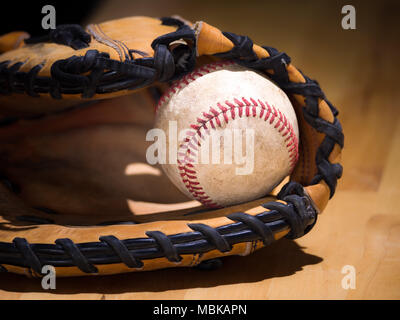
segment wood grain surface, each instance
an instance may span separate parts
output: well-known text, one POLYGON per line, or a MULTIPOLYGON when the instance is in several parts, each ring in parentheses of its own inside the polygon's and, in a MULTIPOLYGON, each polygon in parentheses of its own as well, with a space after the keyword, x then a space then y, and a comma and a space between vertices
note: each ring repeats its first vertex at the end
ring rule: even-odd
POLYGON ((343 125, 345 136, 343 159, 344 173, 335 195, 311 232, 302 238, 294 241, 283 239, 247 257, 227 257, 221 269, 207 272, 193 269, 173 269, 142 273, 100 277, 57 279, 57 290, 43 290, 38 279, 32 279, 10 274, 0 274, 0 299, 400 299, 400 210, 398 206, 400 195, 400 129, 399 104, 400 92, 397 81, 399 76, 399 31, 400 5, 398 1, 350 1, 355 6, 357 15, 357 30, 345 30, 341 28, 341 9, 348 1, 198 1, 158 0, 132 1, 114 0, 103 2, 88 22, 98 22, 130 15, 165 16, 177 14, 191 21, 203 20, 223 30, 250 36, 257 44, 272 46, 288 53, 295 65, 312 78, 317 79, 328 98, 340 111, 339 119, 343 125), (356 273, 356 285, 354 289, 344 289, 342 268, 347 265, 354 266, 356 273))

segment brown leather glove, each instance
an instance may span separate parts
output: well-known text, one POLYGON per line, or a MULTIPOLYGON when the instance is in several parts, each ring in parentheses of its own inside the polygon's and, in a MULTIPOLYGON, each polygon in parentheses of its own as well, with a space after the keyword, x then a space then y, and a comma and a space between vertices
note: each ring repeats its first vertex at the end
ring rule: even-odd
POLYGON ((75 276, 89 274, 111 274, 185 266, 214 267, 219 265, 217 258, 229 255, 246 255, 282 237, 297 238, 310 231, 334 192, 343 169, 339 163, 343 142, 343 132, 337 117, 338 112, 325 97, 317 82, 307 77, 292 65, 289 56, 273 48, 257 46, 247 37, 221 31, 205 22, 190 23, 178 17, 157 19, 146 17, 131 17, 88 26, 85 30, 75 25, 60 26, 41 39, 28 38, 26 33, 16 32, 0 37, 0 148, 0 270, 40 277, 44 265, 54 265, 57 276, 75 276), (146 132, 152 127, 155 104, 171 82, 187 74, 195 68, 211 61, 227 59, 264 73, 285 91, 296 110, 300 130, 299 160, 289 180, 276 195, 268 195, 255 201, 217 210, 206 209, 195 201, 189 201, 171 183, 158 167, 146 164, 145 151, 149 144, 145 139, 146 132))

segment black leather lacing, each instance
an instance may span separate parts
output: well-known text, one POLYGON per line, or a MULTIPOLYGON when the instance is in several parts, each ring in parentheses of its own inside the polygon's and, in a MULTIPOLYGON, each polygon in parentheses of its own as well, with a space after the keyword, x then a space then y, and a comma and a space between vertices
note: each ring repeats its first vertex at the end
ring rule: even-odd
MULTIPOLYGON (((37 65, 27 72, 19 71, 24 62, 12 64, 8 61, 0 62, 0 94, 23 93, 36 97, 41 93, 49 93, 54 99, 61 99, 63 94, 81 94, 83 98, 91 98, 95 94, 103 94, 125 89, 131 90, 147 86, 157 81, 171 81, 193 70, 195 63, 195 36, 193 30, 178 20, 170 18, 163 21, 167 24, 175 23, 178 27, 177 31, 157 37, 151 45, 154 50, 154 58, 145 57, 136 59, 129 59, 123 62, 111 59, 107 53, 102 53, 96 50, 88 50, 84 56, 73 56, 66 59, 56 61, 51 65, 51 77, 38 77, 38 73, 43 66, 37 65), (174 41, 184 38, 188 45, 180 45, 170 51, 169 44, 174 41)), ((80 25, 61 25, 44 37, 24 40, 29 44, 47 41, 68 45, 75 49, 81 49, 87 47, 90 42, 90 35, 84 31, 80 25)))
POLYGON ((238 221, 243 223, 247 225, 254 233, 258 235, 265 245, 267 245, 273 242, 274 240, 274 236, 273 232, 270 227, 269 227, 260 220, 255 216, 252 216, 241 212, 237 212, 232 214, 228 215, 228 218, 234 221, 238 221))
POLYGON ((188 224, 188 225, 192 230, 200 232, 203 236, 221 252, 226 252, 231 250, 232 248, 231 246, 224 237, 224 236, 220 234, 217 230, 207 225, 198 223, 196 224, 188 224))
POLYGON ((90 35, 79 25, 69 24, 64 25, 59 25, 56 29, 52 30, 46 35, 39 37, 31 38, 23 40, 27 44, 34 44, 44 42, 51 42, 69 46, 77 50, 88 47, 91 39, 90 35))
POLYGON ((105 236, 98 238, 102 241, 108 244, 114 251, 118 255, 122 262, 130 268, 139 268, 143 267, 143 262, 137 260, 129 251, 124 242, 120 241, 117 237, 111 235, 109 236, 105 236))
POLYGON ((167 235, 160 231, 147 231, 146 234, 149 238, 152 238, 159 247, 159 248, 163 254, 169 261, 174 262, 178 262, 182 260, 182 259, 179 255, 177 248, 175 248, 172 242, 167 235))
MULTIPOLYGON (((85 273, 98 273, 97 268, 93 265, 123 263, 130 268, 141 268, 143 264, 142 260, 166 257, 170 262, 180 262, 182 254, 201 254, 213 250, 227 252, 234 244, 259 240, 269 243, 274 239, 273 235, 288 228, 287 220, 292 216, 287 214, 287 210, 292 210, 295 214, 296 208, 290 201, 285 208, 281 207, 252 216, 243 212, 239 212, 228 215, 228 218, 236 222, 214 228, 204 224, 188 224, 195 231, 177 234, 167 235, 160 231, 146 231, 147 238, 140 238, 121 240, 113 235, 99 237, 100 242, 75 243, 69 239, 57 239, 54 244, 31 244, 25 239, 16 237, 13 243, 0 242, 0 262, 3 266, 8 264, 31 268, 39 274, 41 269, 44 265, 51 265, 55 267, 62 267, 75 266, 85 273)), ((300 215, 308 221, 301 219, 301 225, 313 223, 313 220, 309 221, 307 215, 300 215)), ((313 219, 317 216, 314 210, 313 219)))
MULTIPOLYGON (((146 231, 147 238, 138 238, 121 240, 112 235, 100 237, 100 242, 74 243, 69 239, 58 239, 55 244, 31 244, 23 238, 15 238, 13 243, 0 242, 0 264, 28 267, 39 273, 42 266, 48 264, 58 267, 76 266, 85 273, 97 273, 95 265, 119 263, 123 263, 131 268, 142 268, 143 260, 166 257, 170 262, 179 262, 184 254, 201 254, 213 250, 228 252, 234 244, 262 240, 266 245, 274 241, 276 233, 289 229, 288 238, 298 238, 310 231, 317 221, 317 212, 303 187, 298 182, 290 182, 282 188, 277 197, 287 203, 269 202, 261 205, 268 210, 254 216, 243 212, 237 212, 226 216, 235 222, 214 228, 204 224, 188 224, 193 232, 167 235, 159 231, 146 231)), ((62 98, 62 94, 81 93, 87 98, 96 93, 105 93, 126 88, 131 89, 152 84, 156 81, 170 81, 176 79, 189 72, 194 68, 196 47, 193 31, 180 21, 172 18, 165 18, 162 23, 177 26, 177 31, 160 37, 153 41, 152 46, 155 51, 155 58, 143 58, 123 63, 109 59, 107 55, 90 49, 84 57, 73 57, 57 62, 52 66, 52 78, 37 77, 39 66, 27 73, 18 72, 20 65, 9 66, 7 62, 0 63, 0 73, 1 93, 25 92, 33 96, 42 92, 49 92, 53 97, 62 98), (168 44, 183 37, 188 40, 188 45, 171 52, 168 44), (82 76, 81 72, 89 72, 89 76, 82 76)), ((235 44, 231 51, 215 55, 221 58, 230 59, 246 67, 264 72, 288 94, 299 94, 304 96, 306 104, 302 111, 306 121, 319 132, 324 133, 325 137, 317 151, 316 160, 318 171, 311 184, 324 180, 330 188, 330 197, 334 194, 338 178, 342 176, 342 166, 330 163, 328 158, 335 144, 343 147, 343 135, 341 126, 336 117, 339 113, 325 97, 317 82, 303 75, 307 83, 290 83, 286 67, 291 61, 289 56, 271 47, 262 47, 270 53, 269 58, 258 59, 252 49, 253 44, 251 39, 231 33, 223 34, 235 44), (324 98, 336 119, 331 124, 319 117, 318 98, 324 98), (273 74, 266 73, 270 69, 274 70, 273 74)), ((219 259, 208 264, 204 262, 204 268, 219 265, 219 259)), ((0 265, 0 270, 6 271, 5 267, 0 265)), ((7 125, 7 120, 3 120, 3 125, 7 125)), ((70 44, 75 41, 68 39, 70 44)))
POLYGON ((40 274, 41 273, 42 265, 38 257, 34 251, 32 250, 31 245, 26 239, 17 237, 13 239, 13 243, 16 249, 17 249, 21 256, 24 261, 28 262, 28 266, 33 270, 39 273, 40 274))
POLYGON ((64 239, 58 239, 54 242, 63 248, 64 252, 71 258, 73 265, 75 265, 81 270, 86 273, 97 273, 98 271, 96 267, 88 261, 88 260, 85 256, 84 257, 83 250, 76 245, 73 241, 67 238, 62 238, 64 239))

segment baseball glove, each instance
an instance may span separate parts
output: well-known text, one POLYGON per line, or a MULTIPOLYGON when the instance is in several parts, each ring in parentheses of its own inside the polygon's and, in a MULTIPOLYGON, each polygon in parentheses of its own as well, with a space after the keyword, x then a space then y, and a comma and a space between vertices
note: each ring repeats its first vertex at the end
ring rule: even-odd
POLYGON ((184 266, 210 268, 220 265, 220 257, 231 255, 247 255, 283 237, 295 239, 309 232, 333 195, 342 171, 340 157, 344 138, 336 109, 326 98, 319 85, 293 66, 288 55, 271 47, 254 45, 250 38, 219 30, 205 22, 190 23, 179 17, 160 18, 131 17, 88 26, 86 30, 76 25, 61 25, 42 38, 30 38, 26 32, 13 32, 0 37, 0 215, 0 271, 41 277, 44 265, 54 266, 57 276, 77 276, 91 274, 112 274, 184 266), (159 167, 147 165, 145 159, 146 142, 145 134, 152 126, 155 105, 172 81, 182 78, 197 67, 218 60, 229 60, 263 73, 275 82, 289 97, 295 109, 299 124, 299 160, 290 178, 278 192, 257 200, 227 208, 209 209, 194 201, 188 201, 161 172, 159 167))

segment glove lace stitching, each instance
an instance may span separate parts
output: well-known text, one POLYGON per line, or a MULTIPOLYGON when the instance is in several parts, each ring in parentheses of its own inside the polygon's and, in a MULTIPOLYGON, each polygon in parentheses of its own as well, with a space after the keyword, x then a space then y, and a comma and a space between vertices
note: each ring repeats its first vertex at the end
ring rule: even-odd
MULTIPOLYGON (((271 202, 262 205, 267 211, 253 216, 244 212, 233 213, 227 217, 236 222, 215 228, 206 225, 194 224, 187 225, 194 231, 181 234, 167 235, 159 231, 148 231, 146 240, 141 238, 120 240, 113 236, 100 237, 99 242, 81 243, 75 244, 71 239, 58 239, 55 244, 31 244, 24 238, 15 238, 12 243, 0 242, 0 263, 29 267, 40 275, 42 265, 47 263, 57 266, 76 266, 85 273, 96 273, 97 269, 93 264, 123 263, 132 268, 142 268, 143 260, 158 257, 165 257, 172 262, 180 262, 183 254, 200 254, 216 249, 224 252, 237 243, 261 240, 266 244, 272 243, 276 233, 289 228, 288 238, 296 238, 310 231, 317 219, 316 211, 305 194, 303 186, 296 182, 289 182, 282 189, 277 198, 287 203, 271 202)), ((122 62, 112 60, 106 55, 95 50, 88 50, 84 57, 73 57, 55 62, 52 67, 51 77, 38 76, 42 66, 38 65, 27 72, 20 72, 23 62, 10 65, 10 61, 0 62, 0 94, 23 93, 33 96, 48 92, 55 98, 60 98, 64 95, 80 93, 88 99, 96 93, 100 94, 111 92, 117 88, 133 89, 152 84, 156 81, 172 81, 189 73, 194 68, 196 47, 195 43, 189 51, 179 52, 180 57, 185 57, 184 64, 167 49, 169 43, 183 36, 194 40, 194 33, 184 24, 176 23, 178 27, 176 32, 158 38, 151 44, 155 52, 154 58, 144 58, 122 62), (88 72, 90 76, 81 76, 82 72, 88 72)), ((342 176, 342 165, 329 162, 328 158, 336 143, 343 148, 344 140, 341 125, 336 118, 338 111, 325 97, 317 82, 304 75, 305 83, 296 83, 289 81, 287 68, 291 61, 289 56, 271 47, 263 46, 270 56, 259 60, 252 49, 252 42, 249 38, 225 32, 224 35, 234 43, 234 47, 231 51, 215 54, 216 57, 231 60, 236 63, 265 73, 273 80, 288 94, 298 94, 304 96, 306 103, 303 109, 304 119, 317 131, 323 133, 325 137, 318 149, 316 159, 318 172, 312 180, 311 184, 317 183, 323 180, 328 184, 331 198, 336 190, 337 180, 342 176), (318 99, 325 99, 335 118, 332 124, 319 117, 318 99), (272 74, 265 70, 273 70, 272 74)), ((89 39, 78 29, 74 29, 78 36, 61 40, 73 46, 85 46, 89 39)), ((10 125, 19 119, 13 117, 0 120, 0 125, 10 125)), ((6 267, 0 265, 0 271, 7 271, 6 267)), ((57 38, 57 34, 52 34, 53 40, 57 38)), ((175 23, 171 21, 165 19, 165 23, 175 23)))

